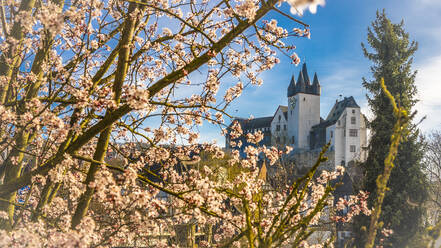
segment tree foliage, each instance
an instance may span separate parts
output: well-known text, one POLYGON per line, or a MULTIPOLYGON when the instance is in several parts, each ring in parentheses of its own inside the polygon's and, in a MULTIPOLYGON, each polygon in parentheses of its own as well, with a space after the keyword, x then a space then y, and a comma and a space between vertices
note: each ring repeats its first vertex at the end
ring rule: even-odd
MULTIPOLYGON (((367 41, 372 50, 362 44, 364 54, 373 64, 371 68, 373 80, 363 79, 363 85, 369 91, 368 102, 374 118, 369 124, 372 134, 369 146, 369 152, 367 160, 362 165, 365 172, 365 180, 362 189, 371 193, 370 199, 371 205, 377 197, 377 177, 384 172, 385 164, 385 159, 388 153, 386 147, 390 146, 393 135, 394 125, 397 121, 397 116, 393 114, 393 107, 387 95, 382 91, 380 82, 383 77, 387 88, 396 100, 398 106, 407 112, 411 121, 414 115, 413 108, 417 101, 415 79, 416 72, 411 69, 413 55, 417 48, 417 43, 409 40, 409 34, 404 31, 403 22, 396 24, 392 24, 384 12, 377 12, 377 18, 368 29, 367 41)), ((406 130, 406 134, 401 140, 395 160, 395 166, 391 173, 387 192, 384 199, 380 221, 385 230, 392 230, 393 234, 386 238, 379 233, 375 243, 388 247, 405 247, 414 234, 421 229, 423 222, 424 209, 422 205, 427 196, 425 175, 421 171, 422 146, 416 126, 410 123, 406 130)), ((364 245, 368 218, 360 217, 354 227, 354 231, 360 247, 364 245)))

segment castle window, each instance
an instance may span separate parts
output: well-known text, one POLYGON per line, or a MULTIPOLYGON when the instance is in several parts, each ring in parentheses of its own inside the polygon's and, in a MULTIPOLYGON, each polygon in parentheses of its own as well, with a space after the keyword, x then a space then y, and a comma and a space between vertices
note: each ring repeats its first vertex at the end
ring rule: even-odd
POLYGON ((303 100, 304 101, 307 99, 304 97, 303 100))
POLYGON ((284 129, 286 132, 287 127, 286 129, 286 125, 284 125, 284 129))
POLYGON ((349 132, 349 136, 352 137, 357 137, 358 135, 358 130, 356 129, 350 129, 349 132))
POLYGON ((294 141, 294 136, 292 136, 291 139, 291 144, 295 144, 294 143, 295 139, 294 141))
POLYGON ((355 109, 352 109, 352 113, 355 114, 355 109))
POLYGON ((351 117, 351 124, 356 124, 356 117, 351 117))
POLYGON ((330 131, 330 137, 333 138, 333 131, 330 131))
POLYGON ((280 114, 278 117, 279 123, 281 119, 281 118, 280 114))
POLYGON ((350 148, 350 152, 355 152, 356 150, 356 146, 355 145, 351 145, 350 148))
POLYGON ((342 124, 341 123, 339 119, 338 121, 338 125, 342 124))
POLYGON ((276 125, 276 131, 280 131, 280 125, 276 125))

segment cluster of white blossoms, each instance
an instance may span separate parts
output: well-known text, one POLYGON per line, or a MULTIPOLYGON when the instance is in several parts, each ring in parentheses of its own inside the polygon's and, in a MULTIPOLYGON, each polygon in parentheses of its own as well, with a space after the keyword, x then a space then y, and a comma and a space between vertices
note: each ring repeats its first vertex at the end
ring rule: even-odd
POLYGON ((325 4, 325 0, 286 0, 291 6, 291 13, 296 14, 303 15, 304 12, 307 8, 311 13, 315 14, 317 10, 317 6, 324 6, 325 4))

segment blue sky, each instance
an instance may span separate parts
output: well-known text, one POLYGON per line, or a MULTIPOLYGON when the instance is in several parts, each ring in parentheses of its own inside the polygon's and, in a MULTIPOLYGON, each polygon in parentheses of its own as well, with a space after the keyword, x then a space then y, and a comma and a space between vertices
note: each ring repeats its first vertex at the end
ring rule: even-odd
MULTIPOLYGON (((419 126, 424 133, 441 127, 441 0, 327 0, 325 7, 319 7, 316 14, 305 12, 304 16, 298 18, 311 26, 311 39, 301 38, 295 39, 296 51, 303 63, 306 60, 311 78, 316 71, 322 86, 321 105, 321 116, 325 117, 340 94, 344 96, 353 96, 362 108, 362 112, 370 116, 366 101, 366 91, 362 86, 362 77, 370 78, 369 61, 363 56, 360 43, 365 41, 367 28, 375 18, 377 9, 385 9, 388 16, 395 23, 404 20, 406 31, 410 33, 411 38, 419 42, 419 48, 415 55, 414 67, 418 72, 416 81, 419 92, 417 97, 421 100, 417 105, 418 119, 427 115, 427 119, 419 126)), ((242 117, 260 117, 273 115, 279 105, 286 105, 286 89, 293 72, 296 77, 301 66, 295 67, 287 58, 281 57, 281 63, 270 71, 265 72, 261 76, 265 83, 259 87, 248 87, 240 97, 228 108, 231 114, 242 117)), ((220 145, 224 145, 224 139, 220 134, 219 128, 205 124, 200 128, 201 134, 201 141, 208 141, 217 140, 220 145)), ((281 25, 290 30, 292 29, 292 22, 274 13, 266 19, 276 18, 281 25)), ((286 2, 282 8, 288 9, 286 2)))

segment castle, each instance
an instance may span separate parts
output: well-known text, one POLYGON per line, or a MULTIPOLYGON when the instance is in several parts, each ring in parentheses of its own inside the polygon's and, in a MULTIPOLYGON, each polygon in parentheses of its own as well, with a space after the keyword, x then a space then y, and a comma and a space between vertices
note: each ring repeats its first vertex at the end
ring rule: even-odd
MULTIPOLYGON (((366 156, 367 136, 366 119, 360 111, 360 107, 352 96, 337 100, 325 119, 320 117, 320 104, 321 86, 316 72, 311 83, 306 64, 303 64, 296 81, 293 74, 287 90, 287 106, 279 105, 273 116, 250 119, 235 118, 240 123, 244 134, 251 132, 261 131, 265 136, 259 145, 283 147, 288 146, 293 147, 293 151, 288 155, 288 159, 293 160, 297 165, 308 167, 314 163, 318 154, 324 145, 330 142, 330 147, 327 155, 329 159, 327 166, 330 170, 337 165, 347 166, 353 161, 364 161, 366 156)), ((226 140, 226 150, 239 148, 231 146, 231 139, 227 133, 226 140)), ((239 149, 243 155, 243 149, 247 145, 246 140, 243 136, 241 140, 243 145, 239 149)))

